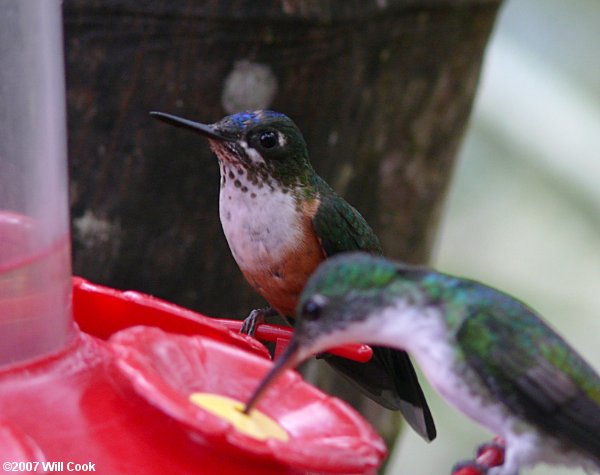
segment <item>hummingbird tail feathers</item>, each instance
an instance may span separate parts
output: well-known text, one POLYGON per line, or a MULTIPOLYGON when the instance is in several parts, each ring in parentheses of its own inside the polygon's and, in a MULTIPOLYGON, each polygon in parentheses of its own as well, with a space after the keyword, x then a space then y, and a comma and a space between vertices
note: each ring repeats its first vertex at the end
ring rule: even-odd
POLYGON ((422 390, 412 363, 405 352, 381 347, 373 347, 373 358, 367 363, 355 362, 344 358, 328 355, 324 358, 328 363, 362 391, 365 395, 385 408, 401 412, 409 425, 422 437, 428 441, 434 440, 437 434, 433 418, 422 390))

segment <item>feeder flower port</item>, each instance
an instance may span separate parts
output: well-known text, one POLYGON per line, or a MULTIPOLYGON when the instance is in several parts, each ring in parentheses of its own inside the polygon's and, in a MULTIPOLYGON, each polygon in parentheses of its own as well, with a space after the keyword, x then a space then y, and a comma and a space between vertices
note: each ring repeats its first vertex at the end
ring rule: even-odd
MULTIPOLYGON (((364 420, 342 401, 328 396, 304 382, 296 372, 287 371, 255 413, 245 417, 238 409, 270 367, 267 350, 253 339, 234 333, 215 320, 137 292, 121 292, 74 278, 73 307, 76 322, 81 328, 64 349, 30 362, 0 369, 0 456, 1 460, 29 462, 70 461, 95 464, 100 473, 188 473, 239 474, 241 466, 246 474, 353 474, 375 473, 386 453, 383 442, 364 420)), ((285 330, 273 327, 270 331, 280 336, 285 330)), ((351 354, 355 348, 341 349, 351 354)))

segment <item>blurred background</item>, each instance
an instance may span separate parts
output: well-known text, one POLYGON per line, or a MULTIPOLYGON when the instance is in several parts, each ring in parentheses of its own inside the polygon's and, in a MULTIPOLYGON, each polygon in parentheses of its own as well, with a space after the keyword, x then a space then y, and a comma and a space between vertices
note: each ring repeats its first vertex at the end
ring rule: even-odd
MULTIPOLYGON (((600 3, 594 0, 509 0, 504 4, 488 49, 476 102, 464 140, 438 236, 433 263, 440 270, 480 280, 520 298, 537 310, 586 357, 595 369, 600 370, 600 129, 600 3)), ((472 457, 477 445, 490 439, 490 435, 451 409, 428 387, 432 406, 438 425, 438 439, 429 446, 410 431, 403 431, 388 474, 448 474, 454 462, 472 457)), ((582 470, 542 467, 526 472, 538 475, 584 474, 582 470)))

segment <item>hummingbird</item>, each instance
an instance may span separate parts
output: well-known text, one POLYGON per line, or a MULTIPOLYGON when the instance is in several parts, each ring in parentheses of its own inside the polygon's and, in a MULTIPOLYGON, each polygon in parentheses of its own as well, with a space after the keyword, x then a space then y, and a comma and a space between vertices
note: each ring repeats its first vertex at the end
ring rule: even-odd
MULTIPOLYGON (((265 316, 278 314, 284 317, 293 317, 300 293, 309 277, 321 262, 335 254, 355 250, 378 254, 382 253, 380 242, 360 213, 336 193, 314 170, 309 160, 307 145, 300 130, 288 116, 275 111, 259 110, 232 114, 213 124, 204 124, 160 112, 151 112, 152 116, 169 124, 191 130, 208 139, 210 147, 218 159, 221 179, 220 184, 219 212, 223 230, 233 256, 249 284, 269 303, 270 307, 253 311, 243 324, 242 331, 251 334, 258 323, 262 323, 265 316)), ((435 425, 412 363, 406 352, 374 347, 373 358, 367 363, 359 363, 330 355, 323 356, 328 363, 357 385, 367 396, 388 409, 400 411, 413 429, 429 442, 436 436, 435 425)))
POLYGON ((532 309, 509 295, 478 282, 392 261, 381 257, 358 252, 333 257, 322 264, 308 281, 299 299, 296 324, 292 340, 246 404, 245 412, 252 410, 270 385, 284 369, 292 368, 311 355, 348 342, 358 342, 405 350, 412 355, 433 387, 449 404, 505 440, 506 448, 504 464, 487 472, 496 475, 517 475, 521 467, 543 463, 579 466, 590 472, 600 473, 600 375, 532 309))

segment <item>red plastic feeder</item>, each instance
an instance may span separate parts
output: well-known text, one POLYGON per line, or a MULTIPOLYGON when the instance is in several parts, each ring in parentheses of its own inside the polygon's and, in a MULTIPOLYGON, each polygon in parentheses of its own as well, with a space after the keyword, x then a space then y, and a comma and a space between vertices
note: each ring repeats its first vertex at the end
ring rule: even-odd
MULTIPOLYGON (((73 306, 76 320, 83 329, 94 330, 94 335, 79 332, 67 347, 51 356, 0 370, 0 458, 4 461, 93 464, 99 473, 134 473, 289 474, 312 473, 333 474, 374 473, 386 454, 383 442, 364 420, 342 401, 328 396, 304 382, 297 373, 290 371, 283 375, 261 403, 260 409, 279 423, 289 436, 288 442, 273 439, 259 440, 239 432, 230 423, 190 402, 189 397, 194 392, 214 393, 245 401, 271 365, 265 348, 255 340, 232 332, 216 320, 136 292, 121 292, 74 279, 73 306), (146 323, 154 326, 125 327, 146 323)), ((265 325, 265 332, 281 335, 282 329, 265 325)), ((353 355, 359 359, 364 347, 353 355)), ((343 350, 352 354, 356 347, 343 350)))
POLYGON ((196 436, 216 447, 224 448, 230 456, 234 452, 253 455, 312 472, 343 473, 363 473, 379 464, 384 449, 374 433, 344 402, 326 395, 304 382, 297 373, 287 372, 264 399, 260 408, 281 425, 290 438, 286 442, 271 438, 260 440, 241 433, 228 422, 189 402, 190 394, 199 392, 226 396, 239 400, 247 399, 258 382, 269 369, 270 363, 266 360, 252 356, 242 350, 205 338, 193 338, 169 335, 157 329, 139 327, 116 334, 111 340, 118 356, 115 362, 118 372, 140 398, 180 423, 190 435, 196 436))

